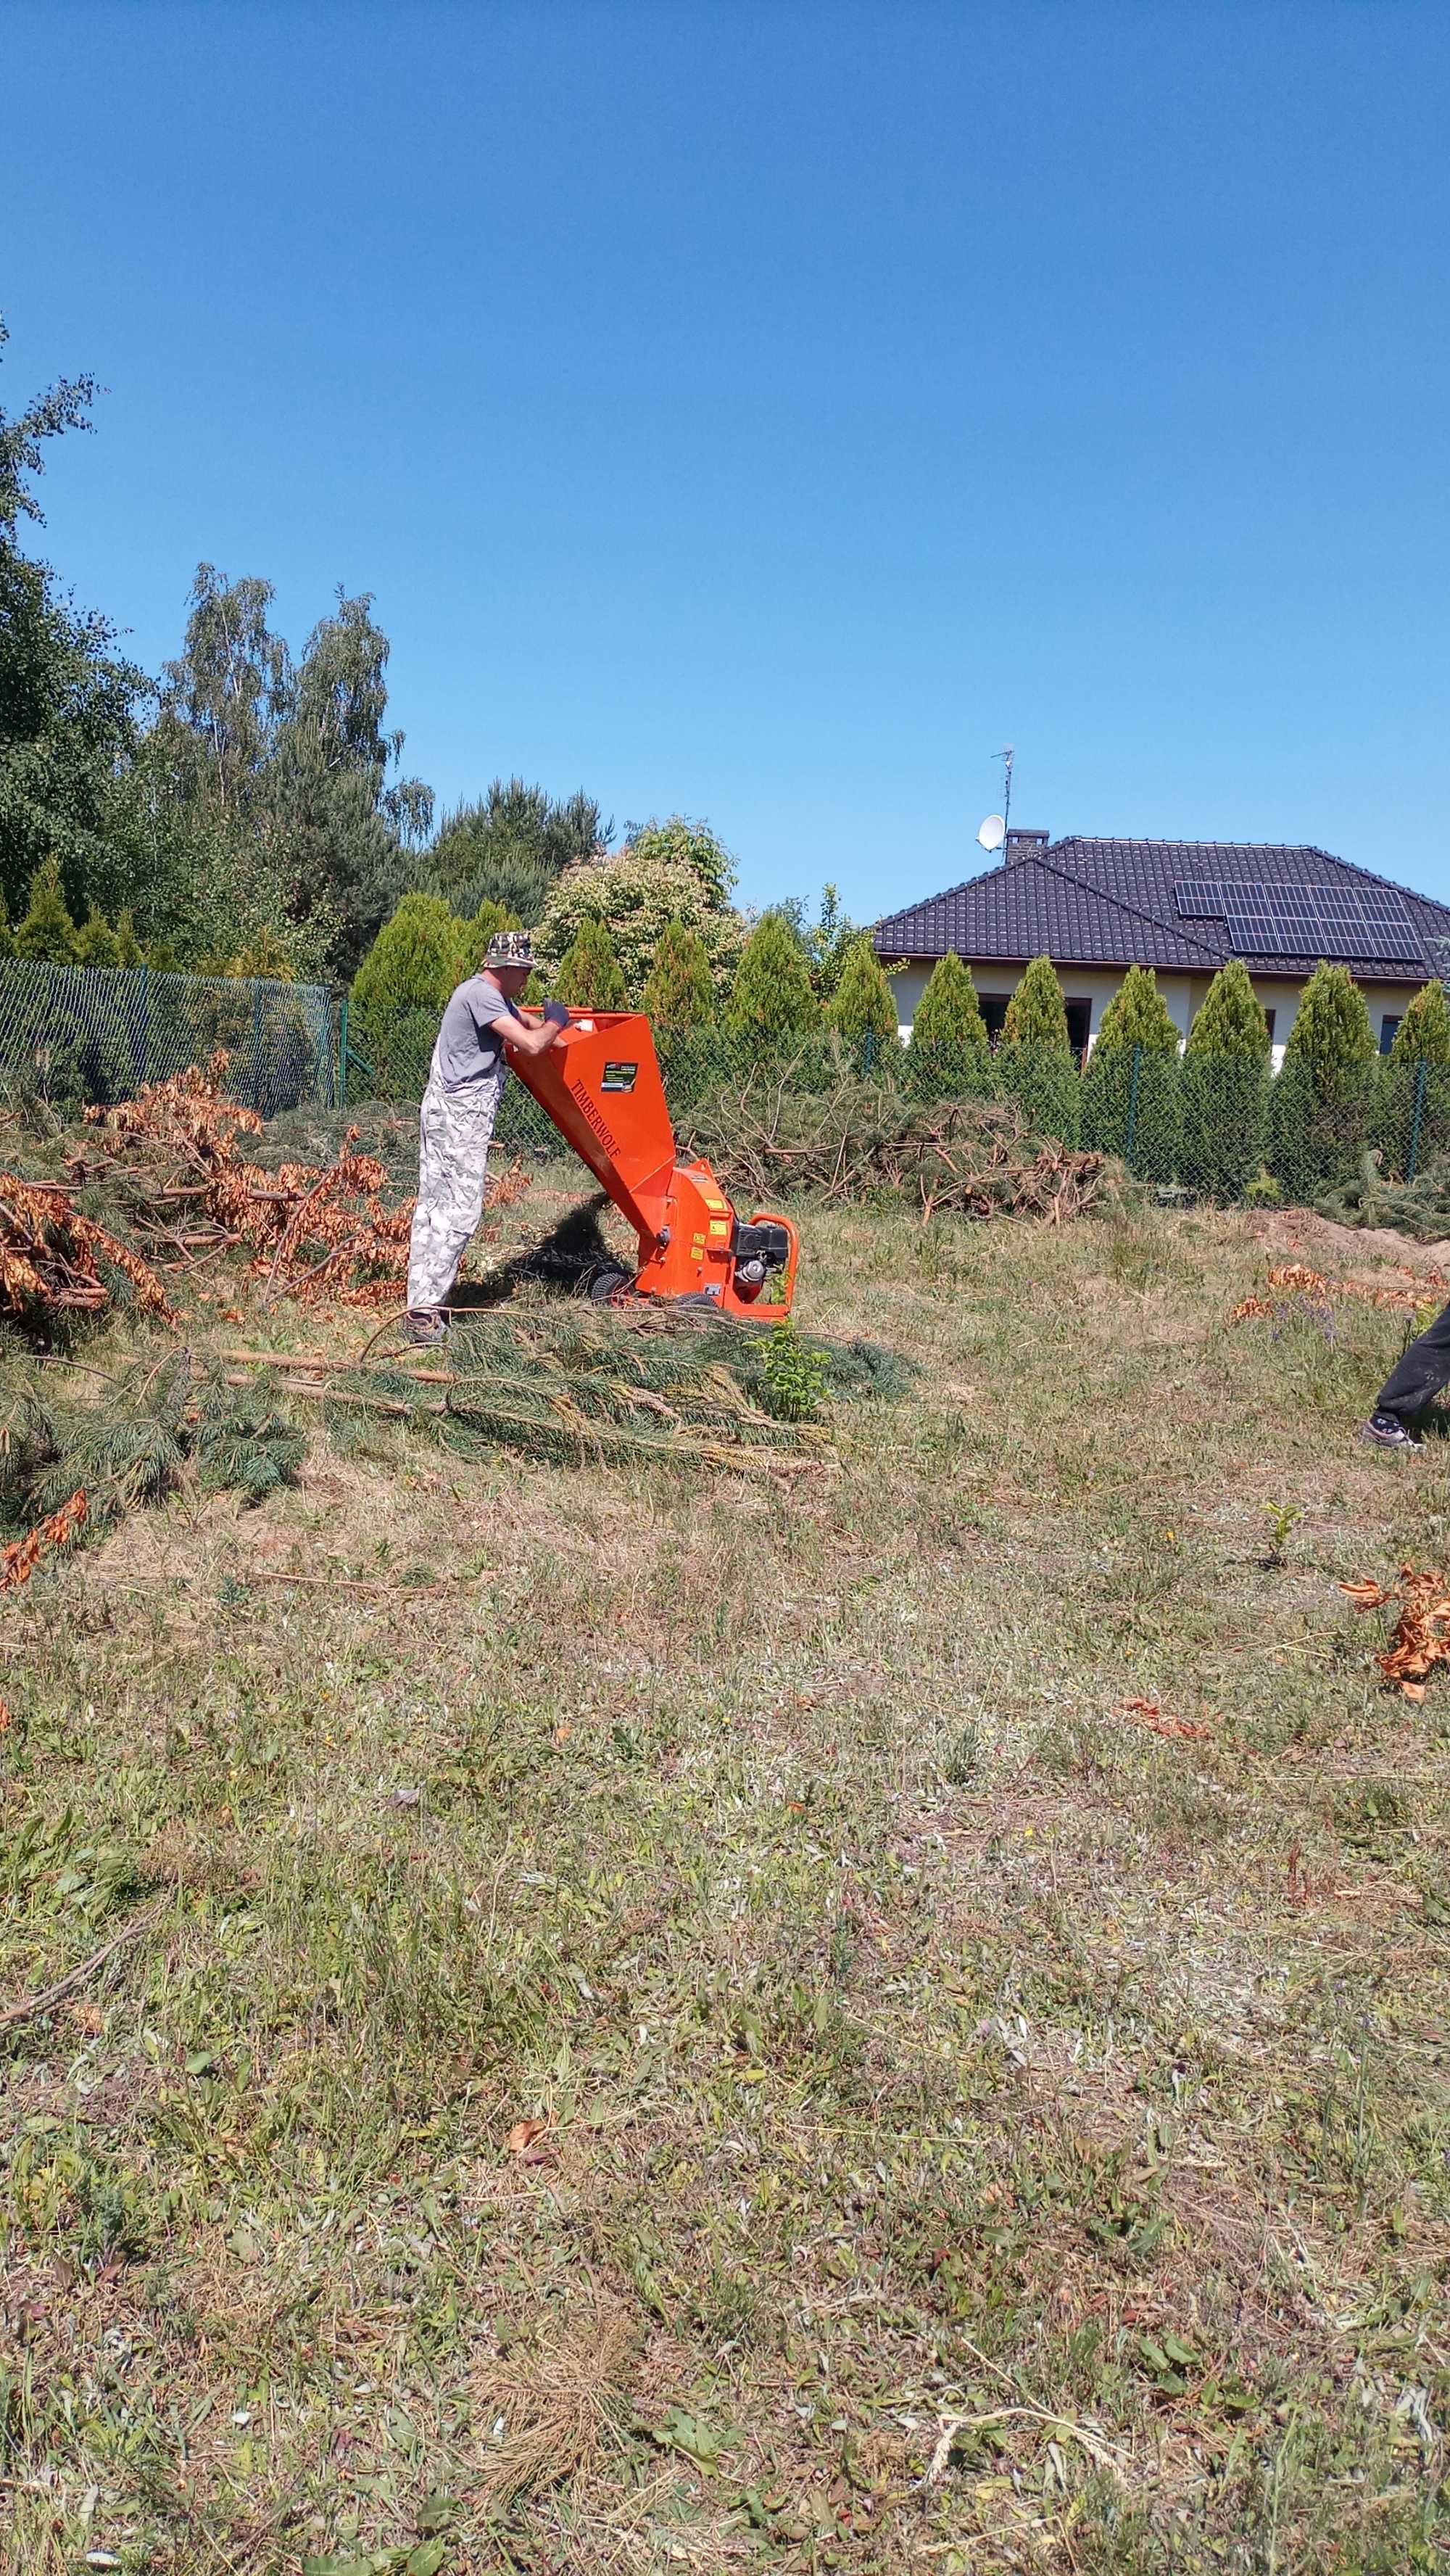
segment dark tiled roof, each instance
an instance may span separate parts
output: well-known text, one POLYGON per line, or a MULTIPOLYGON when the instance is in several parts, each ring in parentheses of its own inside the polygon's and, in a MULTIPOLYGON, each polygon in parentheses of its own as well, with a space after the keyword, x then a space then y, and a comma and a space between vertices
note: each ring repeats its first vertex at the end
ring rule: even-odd
POLYGON ((1310 845, 1261 845, 1068 837, 1047 846, 1043 834, 1010 835, 1005 864, 882 919, 873 936, 881 959, 935 959, 951 948, 965 959, 1017 965, 1044 952, 1064 965, 1126 967, 1132 963, 1193 973, 1211 970, 1241 952, 1260 974, 1309 975, 1319 957, 1233 950, 1220 920, 1178 916, 1174 886, 1193 879, 1256 886, 1388 887, 1402 896, 1413 933, 1412 949, 1374 960, 1353 957, 1352 969, 1359 980, 1414 980, 1441 972, 1441 957, 1430 941, 1450 937, 1450 909, 1310 845))

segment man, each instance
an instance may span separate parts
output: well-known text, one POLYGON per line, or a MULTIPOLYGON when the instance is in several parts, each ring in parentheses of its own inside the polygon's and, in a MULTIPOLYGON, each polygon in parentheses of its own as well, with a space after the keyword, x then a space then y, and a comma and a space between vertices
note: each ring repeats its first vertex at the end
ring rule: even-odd
POLYGON ((1450 1305, 1446 1306, 1428 1329, 1410 1344, 1378 1394, 1374 1412, 1360 1435, 1370 1444, 1393 1450, 1418 1450, 1424 1444, 1412 1424, 1450 1379, 1450 1305))
POLYGON ((447 1305, 462 1257, 482 1214, 488 1154, 506 1074, 504 1044, 520 1055, 541 1054, 556 1044, 569 1016, 562 1003, 546 1003, 541 1020, 526 1019, 515 1006, 534 964, 528 933, 508 932, 491 939, 482 971, 457 986, 444 1010, 421 1107, 419 1189, 411 1235, 405 1331, 409 1343, 426 1348, 441 1340, 447 1329, 447 1305))

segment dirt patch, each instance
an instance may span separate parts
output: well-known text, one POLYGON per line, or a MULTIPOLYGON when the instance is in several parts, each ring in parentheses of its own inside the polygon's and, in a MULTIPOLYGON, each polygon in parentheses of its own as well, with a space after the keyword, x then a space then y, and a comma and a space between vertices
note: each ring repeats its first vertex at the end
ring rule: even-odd
POLYGON ((1303 1259, 1332 1255, 1337 1265, 1392 1264, 1406 1270, 1430 1288, 1450 1290, 1450 1238, 1424 1243, 1392 1229, 1360 1228, 1341 1224, 1306 1209, 1252 1212, 1244 1220, 1248 1232, 1267 1252, 1303 1259))

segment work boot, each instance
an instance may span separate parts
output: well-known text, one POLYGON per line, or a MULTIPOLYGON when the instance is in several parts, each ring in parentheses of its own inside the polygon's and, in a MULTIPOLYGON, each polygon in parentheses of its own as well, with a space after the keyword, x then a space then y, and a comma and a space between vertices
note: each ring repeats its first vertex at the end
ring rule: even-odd
POLYGON ((1400 1417, 1384 1412, 1376 1412, 1362 1428, 1360 1436, 1364 1443, 1386 1449, 1417 1451, 1423 1447, 1423 1442, 1400 1417))
POLYGON ((426 1349, 437 1347, 445 1339, 448 1328, 448 1318, 443 1310, 434 1307, 407 1311, 404 1321, 404 1337, 409 1346, 426 1349))

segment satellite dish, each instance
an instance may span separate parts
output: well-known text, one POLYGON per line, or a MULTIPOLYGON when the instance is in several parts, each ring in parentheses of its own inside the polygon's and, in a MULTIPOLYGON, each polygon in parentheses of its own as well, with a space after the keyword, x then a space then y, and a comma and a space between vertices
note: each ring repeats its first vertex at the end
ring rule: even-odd
POLYGON ((1005 838, 1006 826, 1004 818, 996 814, 988 816, 982 823, 977 834, 978 843, 988 852, 995 851, 1001 847, 1005 838))

